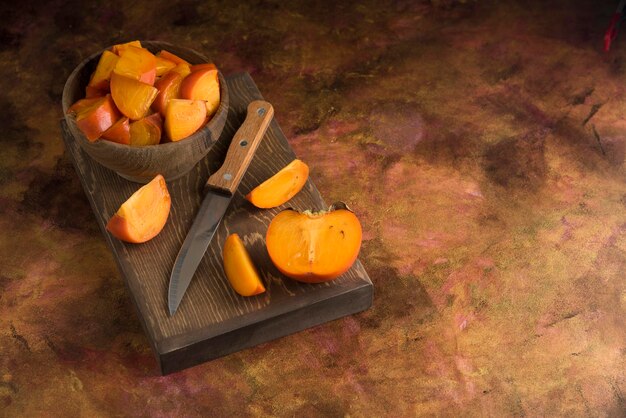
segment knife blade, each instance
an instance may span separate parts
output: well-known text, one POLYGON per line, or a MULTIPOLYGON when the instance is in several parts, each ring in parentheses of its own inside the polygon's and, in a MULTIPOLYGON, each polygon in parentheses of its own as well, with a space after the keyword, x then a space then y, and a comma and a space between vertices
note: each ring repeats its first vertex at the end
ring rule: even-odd
POLYGON ((223 164, 218 170, 209 177, 205 186, 205 195, 192 225, 178 254, 171 273, 168 294, 168 306, 171 317, 176 312, 191 281, 236 191, 238 186, 250 163, 272 119, 274 112, 272 105, 265 101, 258 100, 252 102, 248 105, 246 118, 232 139, 223 164))

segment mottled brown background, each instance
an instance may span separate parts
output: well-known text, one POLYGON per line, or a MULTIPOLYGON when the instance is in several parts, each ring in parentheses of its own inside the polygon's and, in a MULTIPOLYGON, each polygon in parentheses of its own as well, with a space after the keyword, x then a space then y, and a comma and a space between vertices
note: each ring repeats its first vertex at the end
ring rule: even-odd
POLYGON ((626 28, 609 54, 601 53, 603 32, 618 1, 378 1, 135 2, 93 1, 2 2, 0 19, 0 416, 269 416, 612 416, 626 416, 626 169, 626 28), (158 39, 194 48, 212 57, 225 73, 250 71, 266 98, 274 104, 278 120, 300 158, 310 163, 312 178, 328 202, 346 200, 358 214, 365 230, 361 258, 375 285, 375 303, 369 311, 274 341, 167 377, 156 376, 156 364, 121 279, 63 147, 59 128, 61 91, 67 75, 83 58, 107 45, 134 39, 158 39))

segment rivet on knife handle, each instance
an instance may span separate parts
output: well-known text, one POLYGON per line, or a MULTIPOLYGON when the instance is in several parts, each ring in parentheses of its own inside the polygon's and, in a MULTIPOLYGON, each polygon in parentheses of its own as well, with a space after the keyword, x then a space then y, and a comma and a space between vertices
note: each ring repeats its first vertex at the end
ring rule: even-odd
POLYGON ((252 102, 248 105, 246 118, 234 137, 228 149, 226 157, 221 168, 209 177, 206 184, 205 189, 211 189, 232 195, 236 190, 253 157, 256 150, 261 141, 268 126, 272 119, 274 112, 272 105, 265 101, 258 100, 252 102))

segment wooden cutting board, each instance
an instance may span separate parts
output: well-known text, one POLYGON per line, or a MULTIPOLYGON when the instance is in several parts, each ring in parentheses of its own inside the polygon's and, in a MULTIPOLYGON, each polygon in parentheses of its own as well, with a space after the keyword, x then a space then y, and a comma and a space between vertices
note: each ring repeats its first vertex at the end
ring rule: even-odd
POLYGON ((361 263, 357 260, 350 270, 336 280, 321 284, 303 284, 284 277, 272 264, 265 247, 265 233, 272 218, 285 207, 320 210, 328 207, 312 182, 308 181, 303 190, 284 206, 269 210, 257 209, 244 199, 245 194, 293 160, 295 156, 277 122, 273 120, 258 150, 175 315, 169 316, 167 302, 169 278, 174 261, 201 202, 202 189, 209 174, 220 167, 231 139, 244 119, 248 102, 263 98, 249 74, 239 74, 227 78, 230 100, 230 109, 223 133, 208 155, 186 175, 168 184, 172 200, 170 217, 163 231, 151 241, 140 245, 124 243, 112 237, 103 227, 120 206, 140 185, 126 180, 97 163, 81 150, 62 120, 63 137, 67 149, 106 240, 112 251, 156 356, 160 372, 166 374, 369 308, 372 304, 373 286, 361 263), (240 235, 258 268, 267 290, 264 294, 247 298, 241 297, 232 290, 223 271, 221 253, 226 236, 235 232, 240 235))

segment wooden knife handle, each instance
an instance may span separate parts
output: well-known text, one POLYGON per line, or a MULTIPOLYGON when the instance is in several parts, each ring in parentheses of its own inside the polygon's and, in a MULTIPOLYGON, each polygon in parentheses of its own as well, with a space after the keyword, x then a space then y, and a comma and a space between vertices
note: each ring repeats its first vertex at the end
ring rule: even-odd
POLYGON ((225 160, 221 168, 208 178, 205 188, 219 191, 230 195, 234 194, 254 155, 273 117, 274 111, 272 105, 265 101, 258 100, 252 102, 248 105, 246 118, 243 123, 234 136, 229 146, 225 160))

